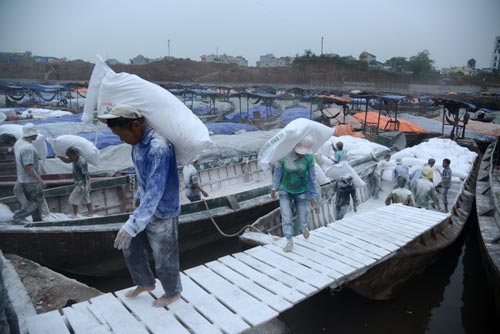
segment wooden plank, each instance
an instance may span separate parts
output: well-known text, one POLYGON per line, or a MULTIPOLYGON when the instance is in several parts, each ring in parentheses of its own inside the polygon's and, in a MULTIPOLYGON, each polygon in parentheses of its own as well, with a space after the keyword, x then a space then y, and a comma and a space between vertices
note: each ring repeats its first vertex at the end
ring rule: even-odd
POLYGON ((335 224, 331 224, 327 227, 330 228, 334 231, 341 232, 345 234, 372 244, 386 249, 390 251, 395 251, 400 248, 399 246, 387 241, 380 238, 369 235, 365 233, 361 233, 350 228, 347 228, 341 225, 335 224))
MULTIPOLYGON (((193 305, 188 303, 182 299, 180 299, 168 305, 167 309, 173 312, 178 319, 194 333, 221 334, 222 332, 219 327, 210 322, 195 309, 193 305)), ((151 293, 154 297, 159 298, 164 295, 164 291, 161 284, 156 284, 156 287, 151 293)))
POLYGON ((305 281, 319 289, 326 287, 329 283, 330 279, 324 277, 317 272, 305 266, 290 260, 284 256, 284 253, 281 249, 279 254, 263 247, 256 247, 245 252, 255 257, 289 274, 294 276, 298 279, 305 281))
POLYGON ((421 223, 424 224, 429 220, 442 220, 447 218, 448 214, 430 210, 420 208, 405 206, 401 204, 392 205, 383 207, 376 209, 385 212, 395 215, 411 217, 417 217, 421 219, 421 223))
MULTIPOLYGON (((62 310, 64 315, 75 334, 86 334, 91 333, 100 334, 111 333, 110 328, 98 321, 92 313, 85 308, 85 312, 82 308, 67 307, 62 310)), ((90 304, 87 302, 83 302, 88 306, 90 304)))
POLYGON ((257 299, 263 302, 271 308, 280 313, 294 306, 292 304, 285 300, 278 295, 271 292, 263 287, 256 284, 252 281, 233 270, 222 263, 217 261, 213 261, 206 264, 206 266, 230 282, 257 299))
POLYGON ((297 303, 304 299, 305 299, 305 295, 299 292, 292 287, 287 286, 281 282, 274 279, 258 271, 244 263, 231 256, 226 256, 218 259, 218 260, 234 270, 238 272, 252 280, 258 284, 281 296, 284 299, 289 301, 293 303, 297 303))
POLYGON ((359 219, 356 226, 362 230, 371 230, 386 234, 389 237, 396 239, 405 244, 414 239, 414 238, 421 233, 414 232, 412 233, 407 230, 396 225, 388 224, 383 221, 384 220, 379 220, 367 221, 363 219, 359 219))
POLYGON ((263 323, 276 317, 280 314, 273 310, 266 305, 247 293, 216 274, 208 268, 204 266, 198 266, 185 271, 186 274, 198 284, 217 297, 223 303, 248 322, 253 326, 263 323))
MULTIPOLYGON (((357 268, 344 263, 333 257, 330 257, 324 254, 318 253, 312 250, 308 247, 303 246, 303 242, 300 240, 296 240, 294 247, 294 251, 290 253, 285 253, 284 255, 296 261, 304 261, 309 263, 313 263, 317 264, 318 269, 316 269, 324 274, 329 276, 333 279, 339 279, 343 274, 350 273, 357 268)), ((273 246, 271 245, 265 246, 270 248, 273 246)))
POLYGON ((429 228, 435 225, 435 221, 446 219, 446 217, 442 217, 430 216, 425 215, 426 211, 428 212, 430 210, 422 209, 417 209, 421 211, 420 213, 416 212, 406 213, 399 211, 395 211, 390 213, 379 211, 378 214, 381 214, 387 217, 391 217, 393 219, 397 219, 399 220, 417 227, 429 228))
POLYGON ((136 319, 132 316, 118 299, 116 299, 114 295, 108 293, 91 299, 90 300, 89 310, 96 316, 99 314, 104 318, 108 326, 112 329, 113 333, 119 334, 124 333, 148 334, 148 331, 142 326, 144 325, 138 323, 136 319))
POLYGON ((325 255, 330 258, 333 258, 344 264, 345 268, 346 267, 344 271, 350 272, 353 268, 357 268, 369 265, 374 262, 373 257, 368 257, 362 254, 354 252, 335 242, 329 242, 322 238, 318 237, 314 233, 309 239, 307 244, 298 239, 297 243, 316 252, 321 253, 325 255))
MULTIPOLYGON (((324 244, 329 245, 330 243, 334 243, 340 247, 346 248, 346 254, 356 253, 363 255, 368 258, 378 259, 389 253, 389 251, 380 248, 378 249, 384 252, 378 254, 354 244, 348 242, 334 235, 324 234, 326 233, 322 232, 326 230, 316 230, 314 234, 315 240, 314 238, 314 243, 319 244, 319 245, 324 244)), ((332 232, 328 228, 326 231, 332 232)))
POLYGON ((311 285, 307 282, 298 279, 284 272, 245 253, 238 253, 232 255, 239 260, 246 264, 255 270, 267 275, 272 278, 276 280, 289 287, 293 287, 298 291, 306 296, 312 295, 317 289, 311 285))
POLYGON ((172 332, 182 334, 189 334, 189 331, 177 320, 172 312, 163 308, 157 308, 152 306, 154 299, 149 293, 143 293, 133 298, 125 297, 125 293, 131 289, 125 289, 115 292, 116 297, 126 306, 127 306, 134 315, 139 318, 152 333, 157 334, 168 332, 172 332))
MULTIPOLYGON (((333 280, 338 278, 342 276, 342 273, 338 270, 336 270, 306 255, 307 251, 306 248, 304 253, 304 247, 298 245, 296 241, 292 252, 284 253, 282 255, 293 261, 315 270, 323 275, 328 276, 333 280)), ((272 244, 264 246, 268 249, 274 252, 283 252, 279 246, 272 244)))
POLYGON ((321 228, 316 230, 317 232, 321 233, 338 238, 353 245, 372 252, 377 255, 384 256, 393 251, 383 248, 378 245, 362 240, 344 232, 335 230, 331 227, 335 224, 333 223, 328 225, 328 227, 321 228))
POLYGON ((41 314, 40 314, 29 317, 26 320, 26 324, 28 333, 33 334, 69 334, 70 332, 65 324, 64 319, 57 310, 56 310, 41 314))
POLYGON ((355 223, 354 225, 351 217, 351 220, 342 220, 337 222, 337 226, 338 225, 354 229, 360 232, 380 238, 380 239, 388 241, 400 247, 407 244, 410 241, 414 239, 414 237, 409 237, 397 232, 384 229, 379 227, 380 221, 372 219, 371 222, 366 222, 361 219, 356 219, 355 223))
POLYGON ((241 332, 250 328, 251 327, 238 316, 222 304, 212 295, 208 293, 189 278, 189 277, 182 273, 181 277, 183 289, 182 295, 190 304, 194 305, 196 309, 208 319, 221 328, 224 332, 229 334, 241 332))
MULTIPOLYGON (((399 231, 405 231, 403 232, 410 236, 413 236, 420 233, 428 227, 426 225, 425 227, 420 224, 414 223, 410 220, 406 220, 394 219, 394 217, 387 217, 387 215, 381 212, 373 211, 373 217, 380 219, 385 219, 383 226, 399 231)), ((369 220, 365 218, 360 218, 365 221, 369 220)))

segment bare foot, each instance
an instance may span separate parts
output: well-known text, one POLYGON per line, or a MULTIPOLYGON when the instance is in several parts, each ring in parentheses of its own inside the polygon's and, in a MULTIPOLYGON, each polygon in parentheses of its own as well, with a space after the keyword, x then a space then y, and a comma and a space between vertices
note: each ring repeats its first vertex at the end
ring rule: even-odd
POLYGON ((133 290, 129 291, 125 293, 125 297, 135 297, 141 293, 143 292, 155 290, 155 285, 150 285, 152 286, 138 286, 133 290))
POLYGON ((159 298, 152 303, 152 306, 158 308, 164 307, 174 302, 179 299, 180 299, 181 295, 179 292, 178 294, 170 296, 163 296, 159 298))

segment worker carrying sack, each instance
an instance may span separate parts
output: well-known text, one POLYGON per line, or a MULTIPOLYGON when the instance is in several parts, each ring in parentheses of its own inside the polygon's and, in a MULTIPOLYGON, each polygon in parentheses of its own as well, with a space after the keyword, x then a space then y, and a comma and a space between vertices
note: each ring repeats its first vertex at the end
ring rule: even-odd
POLYGON ((97 167, 99 163, 99 151, 94 144, 85 138, 79 136, 73 135, 63 135, 56 138, 47 138, 47 140, 52 147, 56 156, 66 157, 66 151, 71 147, 77 149, 81 156, 91 164, 97 167))
POLYGON ((312 151, 315 152, 327 140, 333 135, 333 129, 314 121, 304 118, 300 118, 291 122, 284 128, 271 138, 264 144, 259 152, 258 157, 260 167, 264 169, 268 168, 269 164, 273 163, 283 158, 292 151, 297 144, 306 136, 310 136, 313 142, 312 151))
POLYGON ((178 164, 188 164, 194 156, 213 145, 208 130, 201 120, 177 98, 165 89, 157 85, 147 81, 137 76, 126 73, 116 73, 103 62, 102 58, 98 57, 89 84, 89 88, 82 121, 91 122, 97 115, 109 113, 112 107, 118 105, 128 105, 137 108, 146 119, 147 124, 169 140, 174 146, 178 164))

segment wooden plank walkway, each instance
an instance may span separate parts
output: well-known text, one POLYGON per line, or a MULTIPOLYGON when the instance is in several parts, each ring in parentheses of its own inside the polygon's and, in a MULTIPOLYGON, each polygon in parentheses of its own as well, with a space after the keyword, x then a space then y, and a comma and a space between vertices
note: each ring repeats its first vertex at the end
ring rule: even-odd
POLYGON ((165 308, 152 308, 151 303, 163 294, 161 284, 157 283, 157 288, 150 293, 144 293, 135 298, 124 298, 125 290, 106 294, 60 310, 30 317, 26 321, 30 334, 47 333, 135 333, 239 333, 277 317, 280 313, 329 286, 335 287, 360 276, 372 267, 395 255, 398 250, 450 216, 447 214, 399 205, 392 205, 352 216, 312 231, 308 241, 301 236, 296 237, 293 252, 287 253, 282 252, 284 240, 220 258, 216 260, 184 271, 181 275, 183 287, 182 298, 165 308))

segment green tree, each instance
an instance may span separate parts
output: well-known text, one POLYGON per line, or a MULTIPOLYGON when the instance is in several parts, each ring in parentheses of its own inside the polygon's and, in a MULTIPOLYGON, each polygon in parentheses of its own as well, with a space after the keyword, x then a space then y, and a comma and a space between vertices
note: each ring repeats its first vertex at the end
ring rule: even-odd
POLYGON ((407 69, 414 73, 412 74, 416 80, 420 80, 433 79, 439 77, 439 73, 435 69, 433 65, 434 61, 430 58, 430 54, 428 50, 425 50, 410 58, 407 65, 407 69))
POLYGON ((391 58, 385 62, 385 65, 390 66, 392 71, 397 72, 402 72, 407 66, 408 62, 406 58, 404 57, 393 57, 391 58))
POLYGON ((473 69, 475 69, 476 64, 476 60, 472 58, 467 61, 467 66, 473 69))

